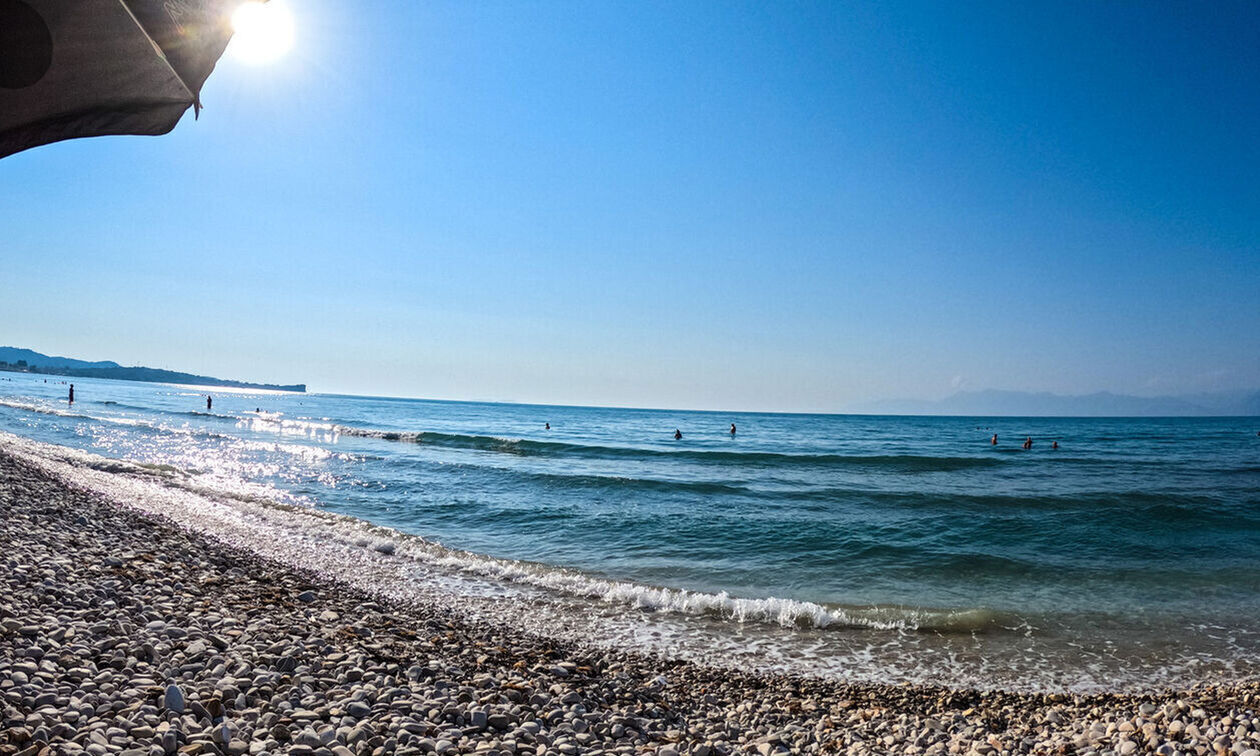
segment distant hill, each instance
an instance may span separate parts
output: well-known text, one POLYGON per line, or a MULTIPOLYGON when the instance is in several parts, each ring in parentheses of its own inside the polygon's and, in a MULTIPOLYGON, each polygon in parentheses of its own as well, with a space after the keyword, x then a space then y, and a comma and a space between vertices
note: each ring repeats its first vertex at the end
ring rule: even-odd
POLYGON ((125 367, 113 361, 91 362, 69 358, 45 355, 29 349, 10 347, 0 347, 0 370, 81 377, 238 388, 306 392, 306 384, 281 385, 252 383, 139 366, 125 367))
POLYGON ((10 347, 0 347, 0 362, 6 362, 12 366, 24 361, 28 366, 35 367, 105 368, 117 368, 121 367, 117 362, 105 361, 92 362, 63 357, 45 355, 29 349, 10 347))
POLYGON ((913 400, 886 400, 867 403, 853 409, 865 414, 948 415, 975 416, 1105 416, 1115 417, 1204 416, 1260 416, 1260 391, 1218 392, 1179 396, 1143 397, 1102 392, 1084 395, 1069 395, 997 390, 958 392, 939 401, 913 400))

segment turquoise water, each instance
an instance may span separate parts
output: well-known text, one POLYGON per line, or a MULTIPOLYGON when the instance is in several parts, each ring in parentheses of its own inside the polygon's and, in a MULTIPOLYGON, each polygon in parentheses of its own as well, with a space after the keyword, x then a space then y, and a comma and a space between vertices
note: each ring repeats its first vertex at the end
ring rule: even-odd
MULTIPOLYGON (((277 498, 362 518, 462 550, 576 570, 595 578, 729 597, 708 613, 746 627, 751 620, 787 626, 774 643, 803 643, 799 654, 827 656, 832 645, 896 637, 904 649, 930 646, 964 666, 969 655, 1021 654, 1056 669, 1050 679, 1072 681, 1081 668, 1094 683, 1133 674, 1150 679, 1253 678, 1260 641, 1260 439, 1259 418, 1130 419, 895 417, 721 413, 468 403, 210 390, 215 402, 207 413, 204 388, 75 379, 77 402, 68 407, 62 379, 0 373, 0 430, 109 457, 179 468, 207 478, 265 483, 277 498), (764 602, 745 614, 739 599, 783 600, 768 611, 764 602)), ((638 599, 626 611, 670 610, 638 599)))

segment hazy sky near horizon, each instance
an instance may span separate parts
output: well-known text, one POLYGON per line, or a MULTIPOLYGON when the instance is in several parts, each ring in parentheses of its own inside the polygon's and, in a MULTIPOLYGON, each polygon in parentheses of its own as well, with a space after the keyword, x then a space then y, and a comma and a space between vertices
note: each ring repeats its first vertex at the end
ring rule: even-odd
POLYGON ((0 343, 86 359, 107 359, 247 380, 309 383, 311 390, 440 398, 725 409, 840 410, 871 398, 940 398, 959 388, 1157 394, 1260 387, 1260 3, 1044 3, 483 2, 363 3, 287 1, 297 21, 296 48, 280 62, 254 67, 226 55, 201 95, 206 108, 165 137, 118 137, 62 142, 0 160, 0 343))

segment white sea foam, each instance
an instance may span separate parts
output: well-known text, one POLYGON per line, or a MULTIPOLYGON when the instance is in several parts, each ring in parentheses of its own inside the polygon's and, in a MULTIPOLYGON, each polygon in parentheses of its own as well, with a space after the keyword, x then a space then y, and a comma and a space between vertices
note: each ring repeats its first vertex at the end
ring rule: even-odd
MULTIPOLYGON (((257 441, 224 434, 198 427, 186 425, 174 425, 149 419, 117 415, 88 414, 72 408, 63 408, 46 403, 25 402, 8 399, 0 399, 0 405, 29 412, 122 426, 149 429, 160 433, 193 438, 213 439, 228 443, 239 449, 267 452, 278 452, 312 461, 324 460, 334 457, 345 460, 355 459, 355 455, 335 452, 318 446, 257 441)), ((196 415, 205 413, 191 413, 196 415)))

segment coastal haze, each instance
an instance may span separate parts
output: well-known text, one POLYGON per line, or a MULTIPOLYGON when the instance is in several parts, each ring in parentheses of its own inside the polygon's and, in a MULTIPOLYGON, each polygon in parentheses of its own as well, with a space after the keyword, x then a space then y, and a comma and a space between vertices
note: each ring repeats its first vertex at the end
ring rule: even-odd
POLYGON ((869 414, 910 415, 1094 417, 1260 416, 1260 390, 1219 391, 1179 396, 1143 396, 1121 395, 1104 392, 1080 396, 1066 396, 1049 393, 989 390, 974 392, 959 392, 938 401, 886 400, 857 405, 853 411, 869 414))

